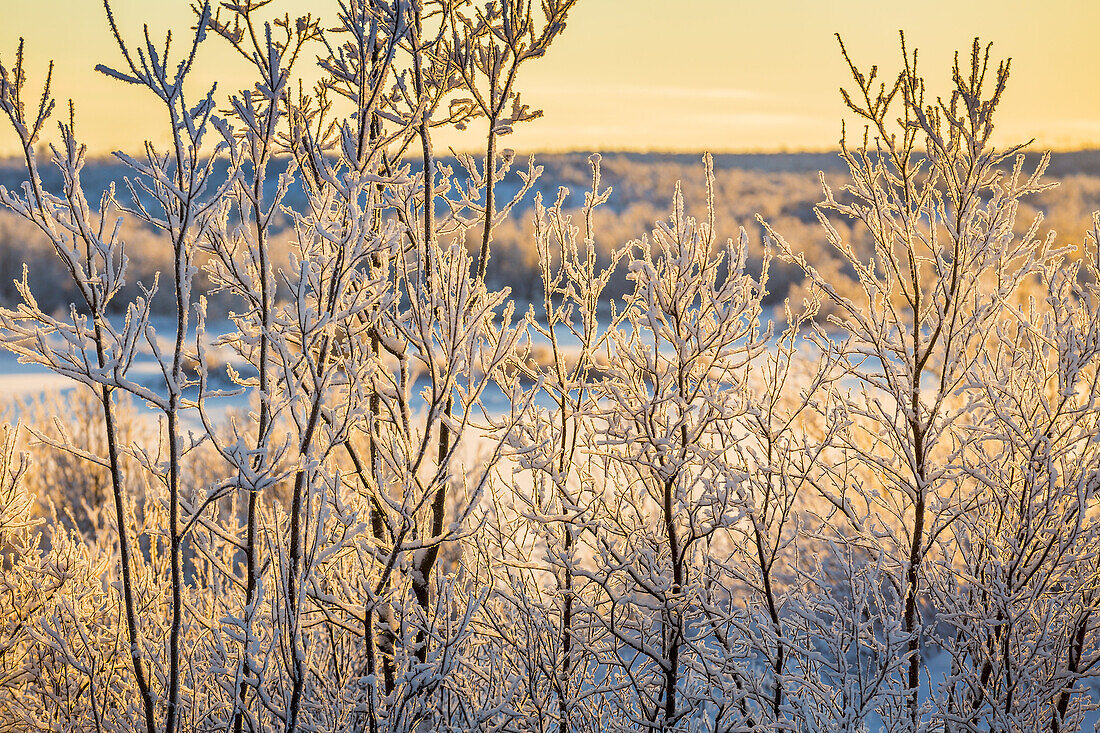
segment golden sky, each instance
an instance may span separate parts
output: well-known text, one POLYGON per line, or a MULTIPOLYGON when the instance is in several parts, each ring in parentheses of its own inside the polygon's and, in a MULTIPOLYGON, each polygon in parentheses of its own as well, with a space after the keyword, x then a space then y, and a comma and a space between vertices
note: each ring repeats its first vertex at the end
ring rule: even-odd
MULTIPOLYGON (((828 149, 836 146, 844 109, 837 90, 848 74, 832 34, 840 31, 857 63, 893 72, 898 68, 897 31, 904 28, 910 45, 918 47, 931 94, 947 92, 952 54, 957 48, 966 52, 974 35, 993 42, 995 57, 1013 57, 1013 74, 1002 108, 998 136, 1004 143, 1036 138, 1041 146, 1058 148, 1100 146, 1100 45, 1094 41, 1100 18, 1100 2, 1089 0, 635 0, 580 0, 564 33, 546 57, 523 68, 520 85, 526 103, 545 111, 545 117, 518 129, 503 145, 522 150, 647 150, 718 151, 828 149)), ((31 81, 40 81, 51 58, 57 62, 54 91, 60 103, 71 97, 76 104, 78 131, 93 153, 132 148, 145 137, 164 141, 162 114, 150 94, 95 73, 94 64, 121 62, 99 0, 0 0, 0 61, 9 67, 20 35, 26 38, 31 81)), ((146 21, 157 38, 170 26, 182 42, 191 21, 188 0, 114 0, 112 5, 125 33, 136 42, 146 21)), ((218 78, 222 94, 246 84, 246 68, 213 36, 201 49, 198 71, 203 81, 218 78)), ((281 12, 332 12, 333 0, 276 0, 272 7, 281 12)), ((0 130, 0 154, 16 153, 14 136, 5 119, 0 130)), ((454 136, 438 142, 463 148, 469 138, 454 136)))

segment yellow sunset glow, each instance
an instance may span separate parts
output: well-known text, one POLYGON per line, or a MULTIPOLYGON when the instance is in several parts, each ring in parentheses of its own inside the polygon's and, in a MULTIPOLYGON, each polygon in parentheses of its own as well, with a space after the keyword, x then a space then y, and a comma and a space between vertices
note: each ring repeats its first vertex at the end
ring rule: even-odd
MULTIPOLYGON (((933 94, 947 88, 952 52, 967 49, 974 35, 993 42, 995 57, 1013 56, 1013 75, 1001 113, 1000 139, 1007 141, 1035 138, 1044 147, 1068 148, 1100 145, 1100 95, 1095 92, 1094 75, 1100 67, 1100 49, 1091 37, 1100 19, 1100 4, 1068 0, 931 1, 905 4, 864 0, 752 2, 737 0, 581 0, 548 57, 523 68, 523 101, 545 111, 545 117, 518 129, 504 144, 523 151, 580 149, 699 150, 723 151, 828 149, 836 146, 844 109, 837 90, 848 74, 833 34, 841 32, 857 64, 879 63, 887 74, 898 65, 897 30, 904 29, 910 44, 917 47, 933 94)), ((161 112, 148 93, 127 87, 94 71, 95 63, 120 63, 101 4, 93 0, 4 0, 0 28, 0 61, 10 66, 19 37, 25 36, 31 80, 43 78, 49 58, 56 61, 54 96, 75 101, 80 134, 94 153, 133 148, 144 137, 163 140, 161 112)), ((136 43, 144 20, 156 39, 171 27, 181 48, 192 18, 187 0, 115 0, 112 5, 125 35, 136 43)), ((221 95, 248 83, 248 68, 214 37, 200 50, 199 77, 218 81, 221 95)), ((308 12, 332 17, 335 1, 280 0, 271 7, 293 14, 308 12)), ((16 153, 14 135, 5 125, 0 133, 0 154, 16 153)), ((458 133, 438 141, 461 149, 470 144, 458 133)))

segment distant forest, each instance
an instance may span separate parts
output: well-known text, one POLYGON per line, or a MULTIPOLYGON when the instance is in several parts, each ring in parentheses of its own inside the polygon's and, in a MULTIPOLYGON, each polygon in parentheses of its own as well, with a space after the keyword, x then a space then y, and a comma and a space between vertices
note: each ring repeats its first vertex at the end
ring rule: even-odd
MULTIPOLYGON (((842 293, 852 285, 851 273, 825 240, 814 211, 822 196, 819 171, 839 197, 849 174, 838 153, 727 154, 714 156, 716 223, 721 240, 736 235, 743 226, 750 236, 750 270, 759 264, 765 243, 756 215, 769 222, 824 273, 829 273, 842 293)), ((704 215, 706 204, 702 155, 616 152, 602 155, 602 185, 613 189, 609 202, 596 213, 597 249, 605 265, 612 250, 650 230, 656 221, 665 219, 677 180, 681 182, 689 214, 704 215)), ((571 192, 566 208, 579 211, 592 180, 588 153, 536 154, 534 163, 544 169, 537 183, 493 233, 493 254, 486 273, 489 287, 509 287, 520 302, 539 298, 540 282, 532 219, 535 194, 541 194, 546 205, 552 205, 562 186, 571 192)), ((1092 212, 1100 208, 1100 150, 1054 153, 1046 178, 1049 189, 1022 202, 1017 220, 1021 234, 1039 210, 1045 217, 1039 233, 1056 230, 1059 243, 1076 244, 1091 225, 1092 212)), ((47 239, 34 226, 5 210, 0 210, 0 305, 11 306, 19 302, 13 282, 27 265, 31 290, 46 310, 66 309, 76 298, 68 277, 47 239)), ((123 224, 129 267, 126 289, 115 302, 126 303, 140 294, 138 283, 149 284, 155 273, 171 271, 171 247, 158 233, 128 221, 123 224)), ((777 259, 773 260, 765 305, 778 306, 787 298, 799 299, 803 282, 800 268, 777 259)), ((128 169, 111 157, 89 161, 83 178, 90 194, 114 182, 124 203, 129 200, 124 177, 128 169)), ((0 160, 0 185, 16 190, 26 175, 22 159, 0 160)), ((526 158, 518 155, 512 170, 498 188, 508 197, 521 185, 518 172, 526 169, 526 158)), ((630 291, 626 270, 617 272, 604 295, 615 299, 630 291)), ((284 262, 292 235, 284 220, 275 239, 284 262)), ((858 248, 869 244, 864 228, 853 226, 842 234, 858 248)), ((60 178, 53 166, 45 161, 41 168, 47 188, 59 188, 60 178)), ((171 289, 160 289, 153 309, 162 313, 172 308, 171 289)), ((442 174, 453 170, 452 180, 461 183, 461 168, 453 158, 441 160, 442 174)), ((233 309, 231 299, 214 300, 211 315, 233 309)), ((300 191, 291 191, 285 203, 296 210, 305 200, 300 191)), ((469 246, 476 251, 476 230, 471 228, 469 246)), ((1027 167, 1036 165, 1038 153, 1028 155, 1027 167)))

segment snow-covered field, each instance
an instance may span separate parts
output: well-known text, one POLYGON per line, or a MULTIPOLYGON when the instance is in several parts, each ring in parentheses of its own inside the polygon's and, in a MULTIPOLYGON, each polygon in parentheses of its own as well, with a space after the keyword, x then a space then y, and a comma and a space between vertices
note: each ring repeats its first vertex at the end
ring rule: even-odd
MULTIPOLYGON (((39 364, 21 363, 19 357, 0 347, 0 413, 12 419, 18 419, 21 404, 38 399, 48 394, 65 393, 86 387, 39 364)), ((165 391, 161 368, 146 343, 128 370, 128 378, 158 393, 165 391)), ((206 408, 217 419, 230 410, 247 409, 248 395, 243 393, 230 396, 210 398, 206 408)), ((166 318, 152 318, 162 348, 170 349, 170 335, 174 327, 166 318)), ((226 320, 208 325, 208 343, 230 330, 230 325, 226 320)), ((183 418, 192 428, 202 425, 194 409, 184 411, 183 418)), ((153 415, 153 408, 140 400, 135 400, 134 404, 140 414, 153 415)), ((212 378, 221 379, 224 375, 224 365, 218 374, 212 374, 212 378)), ((219 381, 218 387, 224 387, 219 381)))

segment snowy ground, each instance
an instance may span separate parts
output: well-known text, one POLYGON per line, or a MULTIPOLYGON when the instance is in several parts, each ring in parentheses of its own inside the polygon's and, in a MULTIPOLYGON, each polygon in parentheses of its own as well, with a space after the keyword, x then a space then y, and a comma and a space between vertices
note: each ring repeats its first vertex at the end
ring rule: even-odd
POLYGON ((16 357, 7 351, 0 350, 0 393, 4 401, 32 398, 47 392, 68 390, 74 385, 66 378, 52 373, 44 368, 34 365, 19 364, 16 357))
MULTIPOLYGON (((21 363, 15 355, 0 347, 0 411, 9 411, 7 416, 18 418, 18 404, 52 393, 66 393, 71 390, 85 388, 72 380, 54 373, 43 366, 21 363)), ((131 367, 128 373, 130 378, 158 392, 163 392, 163 378, 160 367, 146 346, 131 367)), ((212 398, 207 408, 217 416, 224 415, 229 409, 246 409, 248 405, 247 394, 232 397, 212 398)), ((171 350, 169 334, 174 333, 174 324, 154 322, 162 349, 171 350)), ((208 334, 211 340, 228 331, 231 324, 227 322, 208 325, 208 334)), ((150 414, 154 411, 142 401, 135 400, 135 405, 141 412, 150 414)), ((200 423, 198 416, 185 414, 184 419, 198 427, 200 423)))

